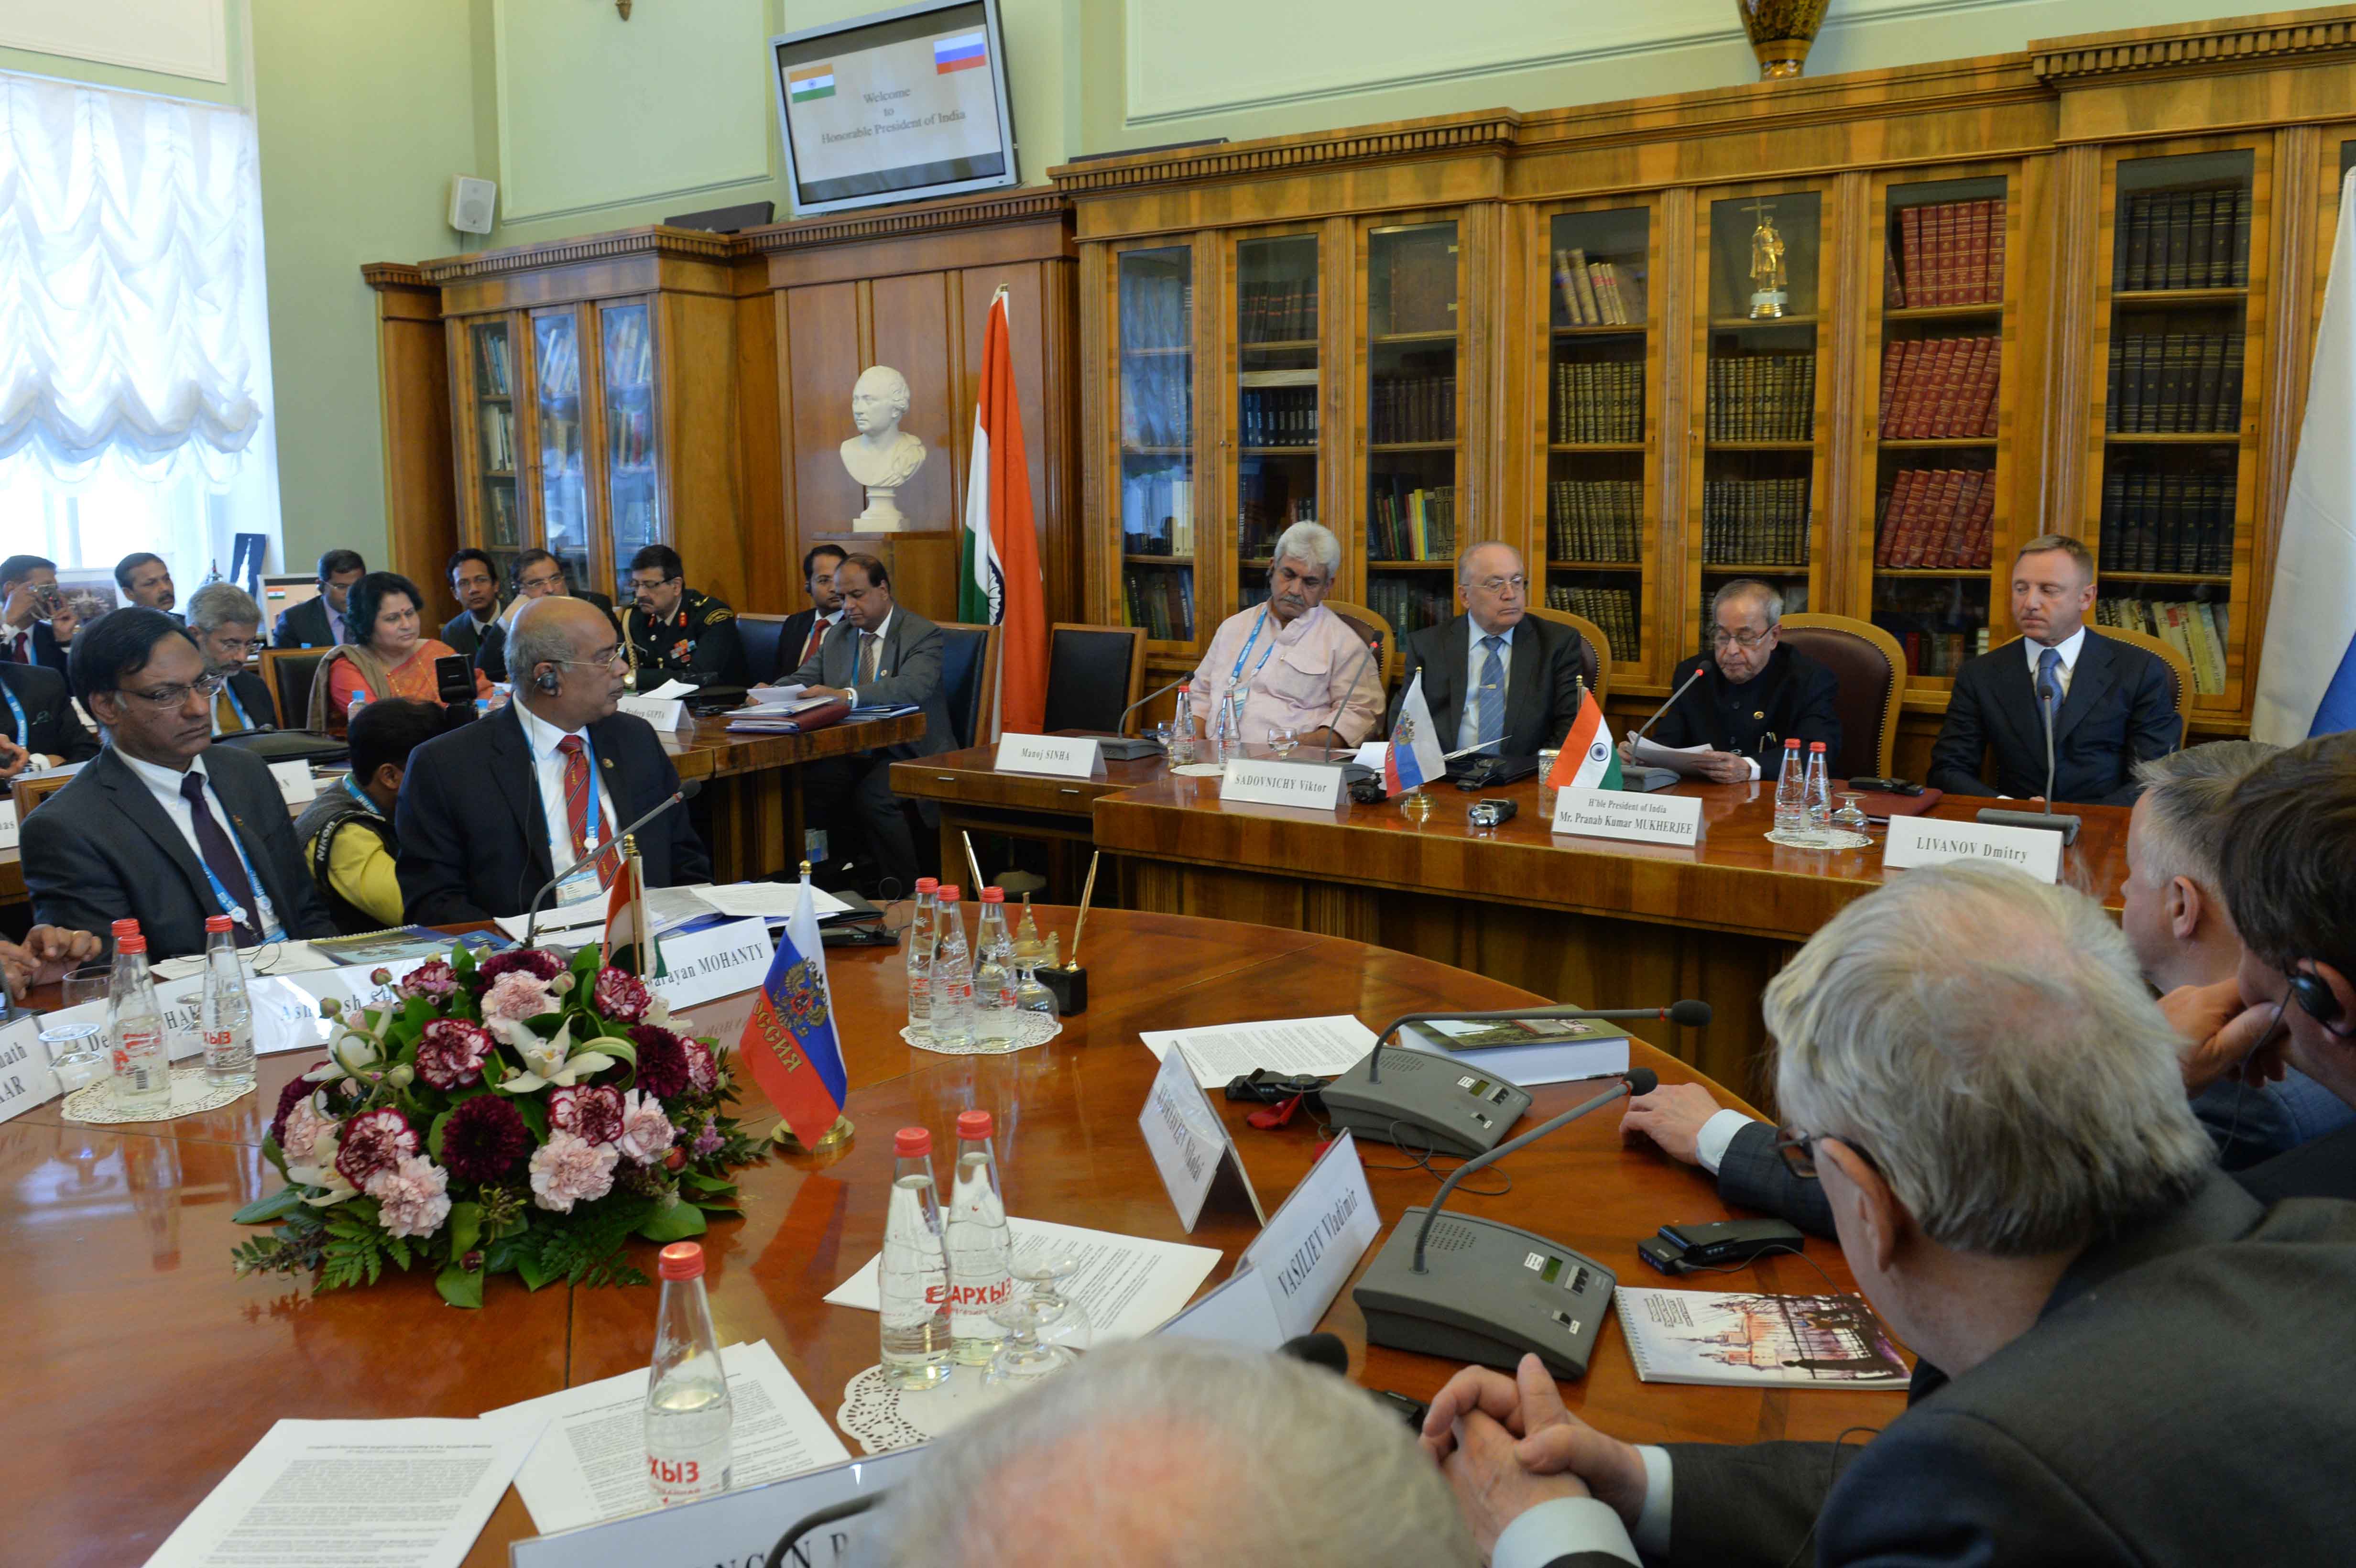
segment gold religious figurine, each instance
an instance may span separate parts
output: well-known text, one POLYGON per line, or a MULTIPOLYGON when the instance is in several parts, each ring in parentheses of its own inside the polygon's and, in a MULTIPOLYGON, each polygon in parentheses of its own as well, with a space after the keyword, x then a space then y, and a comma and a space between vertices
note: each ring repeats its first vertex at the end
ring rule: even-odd
POLYGON ((1785 241, 1773 223, 1772 209, 1754 200, 1751 209, 1759 220, 1751 240, 1751 278, 1755 286, 1751 298, 1750 315, 1752 319, 1776 319, 1783 316, 1788 300, 1788 277, 1785 265, 1785 241))

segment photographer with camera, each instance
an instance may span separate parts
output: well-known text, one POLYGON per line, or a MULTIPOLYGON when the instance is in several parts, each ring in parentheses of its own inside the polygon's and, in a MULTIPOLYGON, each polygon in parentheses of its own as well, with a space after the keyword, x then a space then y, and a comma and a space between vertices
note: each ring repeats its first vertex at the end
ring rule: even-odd
POLYGON ((46 666, 64 677, 68 672, 67 653, 79 628, 79 620, 58 584, 55 562, 34 555, 16 555, 0 561, 0 662, 46 666))

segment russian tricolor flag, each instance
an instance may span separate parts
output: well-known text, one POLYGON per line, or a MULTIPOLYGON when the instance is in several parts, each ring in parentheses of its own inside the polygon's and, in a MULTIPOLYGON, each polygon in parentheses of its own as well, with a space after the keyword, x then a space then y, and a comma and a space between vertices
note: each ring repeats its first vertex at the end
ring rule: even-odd
POLYGON ((933 47, 937 74, 982 66, 987 60, 986 30, 977 30, 943 37, 935 41, 933 47))
POLYGON ((740 1038, 739 1051, 756 1082, 804 1147, 813 1147, 836 1125, 847 1095, 847 1075, 831 1018, 830 994, 810 886, 805 872, 796 910, 786 924, 754 1009, 740 1038))

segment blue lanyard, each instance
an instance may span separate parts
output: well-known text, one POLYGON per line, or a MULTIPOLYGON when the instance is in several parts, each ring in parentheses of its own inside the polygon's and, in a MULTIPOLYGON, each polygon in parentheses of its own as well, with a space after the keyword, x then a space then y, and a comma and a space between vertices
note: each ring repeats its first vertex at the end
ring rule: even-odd
POLYGON ((0 683, 0 695, 5 695, 11 713, 16 722, 17 743, 29 752, 29 720, 21 703, 12 689, 4 683, 0 683))
MULTIPOLYGON (((226 834, 239 858, 258 908, 249 912, 252 928, 262 941, 277 940, 284 934, 276 923, 265 891, 245 849, 236 832, 234 819, 224 822, 226 834)), ((222 912, 236 918, 241 911, 212 869, 199 855, 198 860, 222 912)))
MULTIPOLYGON (((1268 613, 1264 607, 1262 613, 1256 624, 1251 635, 1237 656, 1231 673, 1230 686, 1248 685, 1242 673, 1244 660, 1249 655, 1268 620, 1268 613)), ((1276 638, 1272 634, 1269 648, 1263 653, 1260 660, 1253 667, 1252 678, 1256 677, 1278 646, 1276 638)))
POLYGON ((374 816, 382 815, 372 800, 358 788, 352 776, 348 774, 342 782, 342 787, 350 798, 364 810, 374 816))

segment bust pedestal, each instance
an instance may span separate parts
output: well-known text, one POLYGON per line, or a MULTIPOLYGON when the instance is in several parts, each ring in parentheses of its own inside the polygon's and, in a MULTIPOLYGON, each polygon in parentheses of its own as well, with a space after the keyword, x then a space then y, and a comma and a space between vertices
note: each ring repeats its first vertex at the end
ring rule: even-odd
POLYGON ((862 532, 904 532, 912 527, 910 521, 897 507, 895 502, 897 485, 873 485, 864 487, 866 508, 851 521, 851 528, 862 532))

